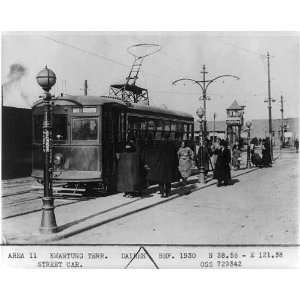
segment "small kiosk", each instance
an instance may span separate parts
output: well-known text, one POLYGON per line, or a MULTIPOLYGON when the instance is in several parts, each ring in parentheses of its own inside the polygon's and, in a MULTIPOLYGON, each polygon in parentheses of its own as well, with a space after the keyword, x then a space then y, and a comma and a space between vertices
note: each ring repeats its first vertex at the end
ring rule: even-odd
POLYGON ((228 139, 230 145, 232 145, 240 141, 241 135, 241 131, 244 124, 244 110, 245 106, 242 106, 238 104, 236 100, 234 100, 230 107, 226 109, 227 113, 226 126, 226 133, 227 141, 228 139))

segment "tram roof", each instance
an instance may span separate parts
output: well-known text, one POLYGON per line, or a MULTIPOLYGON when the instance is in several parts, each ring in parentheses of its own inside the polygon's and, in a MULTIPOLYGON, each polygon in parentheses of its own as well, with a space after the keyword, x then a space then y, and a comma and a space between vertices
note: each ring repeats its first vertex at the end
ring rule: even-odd
POLYGON ((132 104, 132 106, 130 106, 131 109, 140 111, 157 113, 158 114, 170 115, 178 117, 193 119, 193 117, 192 115, 187 113, 174 110, 171 110, 153 106, 149 106, 137 104, 132 104))
MULTIPOLYGON (((76 103, 83 105, 98 105, 109 104, 109 103, 113 104, 117 104, 122 106, 127 107, 132 110, 142 111, 150 113, 155 113, 159 114, 170 115, 186 118, 193 119, 192 115, 187 113, 174 110, 171 110, 153 106, 149 106, 138 104, 130 104, 129 106, 120 99, 122 98, 107 96, 92 96, 76 95, 78 96, 64 94, 56 99, 63 101, 65 105, 76 105, 76 103)), ((35 102, 33 106, 34 107, 43 101, 39 100, 39 101, 35 102)))

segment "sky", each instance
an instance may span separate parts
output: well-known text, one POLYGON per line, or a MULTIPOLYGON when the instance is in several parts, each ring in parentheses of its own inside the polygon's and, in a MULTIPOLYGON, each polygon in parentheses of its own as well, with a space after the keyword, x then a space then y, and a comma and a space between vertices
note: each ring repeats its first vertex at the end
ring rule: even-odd
POLYGON ((214 112, 217 120, 226 120, 226 110, 235 99, 241 105, 245 105, 245 120, 268 118, 267 104, 263 101, 267 99, 267 64, 266 53, 270 51, 271 97, 277 101, 272 104, 272 118, 280 118, 280 95, 284 96, 284 117, 298 117, 299 82, 299 33, 285 32, 64 32, 34 32, 36 33, 25 32, 21 33, 3 33, 2 38, 2 64, 1 75, 3 87, 3 105, 29 108, 42 92, 35 79, 38 72, 46 65, 56 73, 57 82, 50 92, 57 94, 62 92, 75 95, 83 94, 84 79, 88 81, 88 95, 108 95, 110 84, 124 82, 134 58, 126 51, 129 46, 141 43, 160 44, 160 51, 144 59, 137 85, 149 89, 150 105, 161 106, 194 114, 197 108, 204 104, 199 100, 202 88, 189 82, 172 85, 173 81, 182 78, 202 79, 202 65, 206 65, 208 79, 225 74, 236 75, 241 79, 223 78, 212 83, 206 92, 210 99, 207 103, 207 119, 212 121, 214 112), (17 75, 11 72, 15 70, 20 71, 17 75))

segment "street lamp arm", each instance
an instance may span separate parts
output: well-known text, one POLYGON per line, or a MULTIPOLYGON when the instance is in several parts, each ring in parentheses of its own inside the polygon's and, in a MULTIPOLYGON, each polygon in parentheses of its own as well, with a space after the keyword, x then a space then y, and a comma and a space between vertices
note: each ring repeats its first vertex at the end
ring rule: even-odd
POLYGON ((183 81, 191 81, 191 82, 200 86, 203 91, 203 87, 201 83, 200 82, 193 79, 187 78, 182 78, 177 80, 176 80, 171 83, 174 85, 176 85, 178 82, 183 81))
POLYGON ((206 87, 206 88, 213 82, 221 78, 226 77, 230 77, 234 78, 238 80, 241 79, 237 76, 231 75, 221 75, 219 76, 218 76, 210 80, 209 81, 206 87))

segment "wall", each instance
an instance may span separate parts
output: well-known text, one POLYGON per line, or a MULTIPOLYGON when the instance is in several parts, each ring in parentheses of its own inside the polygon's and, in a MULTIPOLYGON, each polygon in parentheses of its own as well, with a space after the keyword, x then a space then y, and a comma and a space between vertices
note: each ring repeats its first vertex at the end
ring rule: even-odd
POLYGON ((32 116, 31 109, 27 109, 3 106, 2 107, 2 179, 6 179, 30 176, 31 172, 31 167, 32 157, 31 153, 32 145, 32 116))

